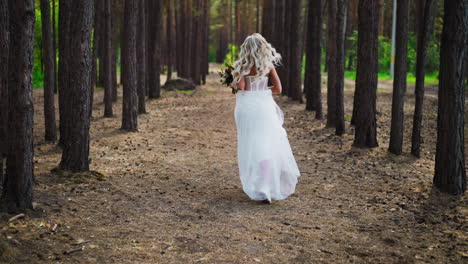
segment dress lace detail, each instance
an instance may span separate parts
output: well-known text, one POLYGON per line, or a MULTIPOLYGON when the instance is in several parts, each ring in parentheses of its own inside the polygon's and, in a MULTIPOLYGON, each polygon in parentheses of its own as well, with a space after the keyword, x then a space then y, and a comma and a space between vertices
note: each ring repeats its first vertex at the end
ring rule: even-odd
POLYGON ((237 128, 238 150, 238 161, 240 176, 244 191, 252 200, 269 200, 273 199, 278 200, 284 199, 293 193, 300 173, 295 160, 288 140, 286 131, 282 126, 284 121, 283 113, 274 100, 271 91, 268 87, 268 77, 260 76, 246 76, 246 89, 238 92, 236 98, 235 119, 237 128))

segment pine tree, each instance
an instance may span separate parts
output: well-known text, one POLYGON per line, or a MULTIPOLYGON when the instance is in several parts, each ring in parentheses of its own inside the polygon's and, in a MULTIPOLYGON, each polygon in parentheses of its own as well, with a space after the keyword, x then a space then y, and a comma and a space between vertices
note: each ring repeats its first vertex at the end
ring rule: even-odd
MULTIPOLYGON (((5 179, 3 183, 3 191, 0 201, 1 207, 9 211, 13 211, 32 208, 33 158, 33 129, 34 123, 33 119, 34 115, 32 93, 33 44, 35 17, 34 0, 19 1, 9 0, 7 5, 6 1, 2 1, 0 8, 3 19, 9 19, 9 31, 8 89, 8 112, 7 163, 5 179), (8 13, 4 10, 8 8, 8 13)), ((6 40, 5 35, 2 34, 2 40, 6 40)), ((6 43, 1 43, 3 48, 6 43)))
POLYGON ((353 116, 355 119, 355 134, 354 145, 358 147, 374 147, 378 146, 377 137, 376 110, 376 98, 378 70, 378 37, 379 7, 377 1, 371 0, 359 0, 358 15, 359 19, 358 28, 358 47, 356 85, 354 100, 353 116))
POLYGON ((55 59, 53 50, 54 46, 53 45, 51 21, 50 10, 50 4, 49 0, 41 0, 40 2, 42 26, 42 43, 44 51, 43 55, 45 68, 44 79, 44 108, 45 130, 45 140, 53 142, 56 141, 56 131, 55 108, 54 98, 55 80, 55 59))
POLYGON ((464 0, 444 0, 444 22, 441 40, 439 81, 436 155, 435 166, 434 185, 443 191, 453 194, 461 194, 465 192, 466 188, 466 183, 464 125, 465 104, 464 77, 467 61, 465 58, 468 54, 468 41, 467 37, 468 27, 468 3, 464 0))
POLYGON ((137 27, 138 5, 136 1, 125 1, 123 25, 122 44, 122 59, 123 81, 123 94, 122 129, 128 131, 137 131, 137 75, 136 44, 137 27))

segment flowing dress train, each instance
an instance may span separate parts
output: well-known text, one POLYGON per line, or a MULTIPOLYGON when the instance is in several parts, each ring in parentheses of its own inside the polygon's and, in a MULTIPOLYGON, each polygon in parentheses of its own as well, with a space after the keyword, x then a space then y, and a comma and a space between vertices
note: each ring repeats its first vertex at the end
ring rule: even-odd
POLYGON ((294 193, 298 178, 300 173, 293 155, 283 124, 284 120, 283 113, 272 97, 272 91, 267 87, 268 81, 268 77, 260 76, 246 76, 246 89, 237 93, 236 97, 235 118, 237 130, 238 148, 238 161, 240 176, 244 192, 253 200, 282 200, 294 193))

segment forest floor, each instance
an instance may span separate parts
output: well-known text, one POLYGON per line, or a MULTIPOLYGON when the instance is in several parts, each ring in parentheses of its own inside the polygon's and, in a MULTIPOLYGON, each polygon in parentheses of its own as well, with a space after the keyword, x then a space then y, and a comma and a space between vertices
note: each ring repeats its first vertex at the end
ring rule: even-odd
MULTIPOLYGON (((14 215, 0 214, 0 262, 23 263, 466 263, 468 259, 468 205, 466 195, 459 197, 443 194, 432 188, 436 134, 437 99, 427 95, 424 107, 422 158, 418 159, 409 155, 414 96, 408 94, 405 106, 405 128, 404 155, 396 156, 387 152, 391 110, 391 90, 384 88, 378 89, 378 138, 380 146, 370 150, 352 148, 353 128, 348 128, 346 136, 338 137, 311 113, 304 110, 305 105, 279 96, 275 98, 285 114, 285 127, 301 173, 296 193, 287 199, 267 204, 252 201, 242 192, 236 160, 236 132, 233 114, 235 99, 230 90, 218 85, 218 74, 211 74, 206 85, 189 94, 178 92, 163 92, 161 99, 147 101, 148 114, 139 116, 139 133, 125 133, 119 129, 121 122, 121 97, 114 106, 115 118, 103 118, 102 92, 97 90, 91 132, 91 168, 105 175, 104 179, 59 176, 50 172, 60 162, 61 150, 54 144, 46 143, 43 138, 42 92, 35 89, 35 174, 34 199, 36 209, 27 213, 25 217, 9 221, 14 215)), ((347 83, 345 94, 347 124, 352 110, 353 85, 347 83)), ((323 98, 326 113, 326 94, 323 98)))

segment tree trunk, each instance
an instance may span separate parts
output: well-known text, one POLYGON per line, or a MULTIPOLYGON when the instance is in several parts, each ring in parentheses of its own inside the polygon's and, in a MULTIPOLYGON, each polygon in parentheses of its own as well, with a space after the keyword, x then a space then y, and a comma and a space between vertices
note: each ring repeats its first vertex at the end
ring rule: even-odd
POLYGON ((67 139, 68 142, 64 144, 61 161, 59 167, 60 169, 75 172, 89 171, 89 132, 90 122, 89 115, 90 99, 89 95, 91 84, 91 39, 93 7, 93 0, 82 0, 80 1, 72 1, 70 8, 72 10, 70 18, 70 28, 69 47, 73 52, 73 56, 70 56, 68 60, 70 72, 70 79, 66 101, 68 110, 66 118, 70 123, 67 139))
MULTIPOLYGON (((336 78, 334 85, 335 85, 334 94, 335 98, 329 98, 335 101, 335 131, 336 135, 342 136, 345 132, 344 107, 344 80, 345 58, 345 38, 346 20, 347 4, 347 0, 338 0, 336 4, 337 4, 336 11, 336 28, 335 32, 336 36, 336 43, 335 47, 336 51, 336 57, 335 62, 330 64, 331 67, 333 65, 337 68, 333 71, 336 71, 334 78, 336 78)), ((333 69, 329 68, 329 75, 332 70, 333 69)), ((329 3, 331 5, 333 0, 330 0, 329 3)))
POLYGON ((266 39, 270 41, 274 41, 274 33, 275 9, 275 5, 276 1, 268 0, 263 0, 263 5, 262 26, 262 34, 266 39))
MULTIPOLYGON (((336 63, 338 62, 337 55, 337 48, 339 44, 337 41, 337 9, 337 0, 328 0, 328 22, 327 29, 328 33, 327 44, 327 61, 326 65, 328 66, 327 70, 328 74, 327 79, 327 120, 326 127, 335 127, 337 121, 336 96, 335 92, 338 87, 336 83, 338 66, 336 63)), ((338 78, 342 78, 339 75, 338 78)))
MULTIPOLYGON (((117 69, 117 63, 119 46, 120 32, 121 31, 119 25, 123 20, 124 14, 120 12, 120 6, 118 5, 119 1, 111 1, 111 29, 112 34, 111 45, 112 49, 111 68, 112 90, 112 101, 117 102, 118 96, 118 92, 117 69)), ((124 0, 122 0, 121 3, 124 3, 124 0)))
POLYGON ((465 68, 467 67, 465 57, 468 56, 468 42, 467 38, 468 26, 468 5, 466 1, 462 0, 444 0, 444 22, 441 40, 438 103, 437 134, 437 139, 434 183, 441 191, 457 195, 465 193, 466 187, 466 178, 464 144, 464 116, 465 112, 464 79, 465 68))
POLYGON ((200 72, 201 59, 200 55, 201 51, 201 28, 200 24, 201 20, 201 16, 198 11, 200 10, 200 4, 201 0, 193 0, 193 9, 195 12, 192 22, 193 20, 192 40, 191 45, 193 50, 191 54, 191 58, 189 63, 192 69, 190 77, 196 85, 199 85, 201 81, 200 76, 200 72))
POLYGON ((0 64, 0 187, 4 186, 3 185, 4 179, 4 172, 3 161, 6 157, 7 152, 8 148, 8 142, 7 138, 8 132, 8 76, 9 52, 10 35, 9 30, 9 14, 8 1, 0 1, 0 61, 3 61, 0 64))
POLYGON ((368 147, 370 148, 378 146, 377 137, 376 110, 376 97, 378 70, 378 35, 379 7, 377 1, 371 0, 360 0, 358 10, 359 21, 358 26, 359 35, 358 36, 358 58, 355 95, 354 97, 356 110, 355 111, 355 134, 354 145, 358 147, 368 147))
MULTIPOLYGON (((290 68, 290 78, 289 76, 290 84, 290 95, 293 100, 297 100, 301 103, 303 102, 302 91, 302 55, 303 53, 301 44, 303 40, 303 36, 301 28, 301 1, 292 1, 291 18, 291 25, 290 29, 291 37, 291 48, 290 55, 291 59, 290 68)), ((317 118, 322 118, 321 117, 321 112, 319 117, 319 113, 317 118)))
POLYGON ((104 74, 103 72, 104 78, 103 77, 104 84, 104 117, 113 117, 113 111, 112 107, 113 101, 113 92, 112 69, 112 35, 111 12, 111 0, 104 0, 104 13, 103 22, 104 20, 103 37, 104 47, 102 56, 103 58, 102 62, 104 66, 104 74))
POLYGON ((43 58, 45 67, 44 84, 44 108, 45 130, 45 140, 47 141, 56 142, 56 130, 55 111, 54 98, 55 76, 55 68, 52 36, 52 32, 50 10, 50 4, 49 0, 41 0, 40 3, 42 26, 42 42, 44 50, 44 56, 43 58))
POLYGON ((283 45, 283 66, 280 71, 280 78, 284 84, 282 88, 282 94, 289 96, 290 94, 290 79, 289 73, 291 65, 291 31, 290 33, 291 25, 291 15, 289 11, 292 7, 292 1, 286 0, 284 4, 285 9, 284 12, 284 29, 285 29, 282 33, 283 37, 279 41, 283 42, 282 47, 283 45))
POLYGON ((217 50, 216 61, 221 64, 224 60, 226 56, 228 50, 229 38, 229 19, 230 13, 229 6, 227 2, 231 0, 223 0, 222 3, 223 4, 219 6, 218 13, 223 14, 222 16, 223 22, 223 26, 219 28, 218 37, 218 45, 217 50))
POLYGON ((145 93, 146 81, 146 65, 147 67, 146 40, 147 34, 145 10, 146 0, 141 0, 138 4, 138 9, 139 13, 138 18, 137 43, 137 71, 138 77, 137 82, 138 86, 137 90, 138 96, 138 113, 142 114, 146 113, 145 93))
POLYGON ((94 31, 93 38, 92 61, 92 79, 90 91, 90 117, 92 117, 92 113, 94 98, 94 92, 95 88, 97 85, 97 72, 98 46, 100 42, 101 37, 100 37, 102 33, 100 19, 101 21, 100 11, 101 13, 101 8, 103 1, 97 0, 95 0, 94 11, 94 31))
MULTIPOLYGON (((33 118, 34 112, 33 107, 32 88, 33 51, 34 27, 35 19, 34 0, 18 1, 8 0, 10 42, 9 46, 8 87, 8 101, 9 105, 8 130, 8 143, 7 164, 5 180, 3 184, 3 191, 0 203, 5 210, 12 211, 20 210, 28 208, 32 208, 32 204, 33 160, 33 129, 34 123, 33 118)), ((5 6, 7 1, 2 1, 2 10, 5 6)))
POLYGON ((392 112, 390 138, 389 147, 389 151, 399 156, 402 152, 403 138, 404 106, 404 95, 406 90, 407 68, 408 31, 409 9, 409 0, 399 0, 397 3, 396 39, 395 75, 393 85, 392 112))
MULTIPOLYGON (((123 101, 122 124, 122 129, 128 131, 137 131, 137 77, 136 42, 137 28, 138 6, 137 1, 125 0, 124 15, 122 46, 122 58, 123 84, 123 101)), ((143 1, 140 0, 140 6, 143 1)))
MULTIPOLYGON (((281 80, 283 84, 283 90, 287 89, 286 76, 287 72, 285 68, 287 64, 288 52, 287 48, 288 46, 284 39, 286 30, 285 13, 286 5, 285 0, 275 0, 275 13, 274 27, 276 30, 276 34, 272 35, 272 40, 267 40, 272 42, 277 51, 282 55, 282 64, 277 69, 278 75, 281 80)), ((284 90, 282 94, 285 94, 284 90)))
POLYGON ((69 83, 70 79, 69 66, 70 40, 70 14, 71 16, 70 8, 71 0, 63 0, 59 2, 59 67, 58 71, 59 93, 59 128, 60 134, 59 145, 63 147, 65 142, 69 142, 67 138, 68 134, 70 120, 67 120, 68 112, 67 114, 68 107, 67 96, 69 89, 69 83))
POLYGON ((167 4, 167 15, 166 13, 167 19, 167 58, 167 80, 173 79, 172 78, 172 58, 174 57, 173 52, 175 49, 173 43, 174 38, 173 33, 173 19, 172 14, 173 6, 172 8, 173 2, 174 1, 167 1, 166 6, 167 4))
POLYGON ((306 110, 311 111, 316 111, 316 119, 323 119, 321 97, 321 71, 320 67, 321 63, 321 47, 320 43, 321 39, 321 33, 322 19, 321 14, 322 0, 309 0, 308 21, 308 29, 306 56, 306 77, 305 87, 307 100, 306 105, 306 110))
POLYGON ((411 152, 415 157, 420 157, 421 135, 421 131, 423 112, 424 90, 425 90, 424 86, 425 68, 427 53, 427 45, 432 32, 434 21, 433 12, 436 1, 432 0, 425 0, 424 11, 421 15, 422 21, 419 22, 420 27, 418 31, 417 50, 416 75, 415 96, 415 107, 413 120, 412 141, 411 152))
POLYGON ((150 13, 151 28, 147 28, 150 32, 150 44, 149 51, 150 51, 148 55, 150 59, 148 67, 149 81, 149 98, 154 99, 160 97, 160 84, 161 62, 160 58, 161 54, 161 46, 162 24, 162 12, 163 8, 162 1, 154 1, 151 6, 150 13))
POLYGON ((203 50, 202 54, 203 58, 201 68, 202 66, 202 84, 206 84, 206 77, 209 73, 209 41, 210 9, 210 1, 208 0, 203 0, 203 33, 202 50, 203 50))
POLYGON ((54 77, 54 81, 55 79, 54 86, 54 93, 56 94, 58 93, 57 68, 56 58, 57 48, 57 44, 56 21, 56 0, 52 0, 52 36, 53 46, 54 70, 55 68, 54 77))

